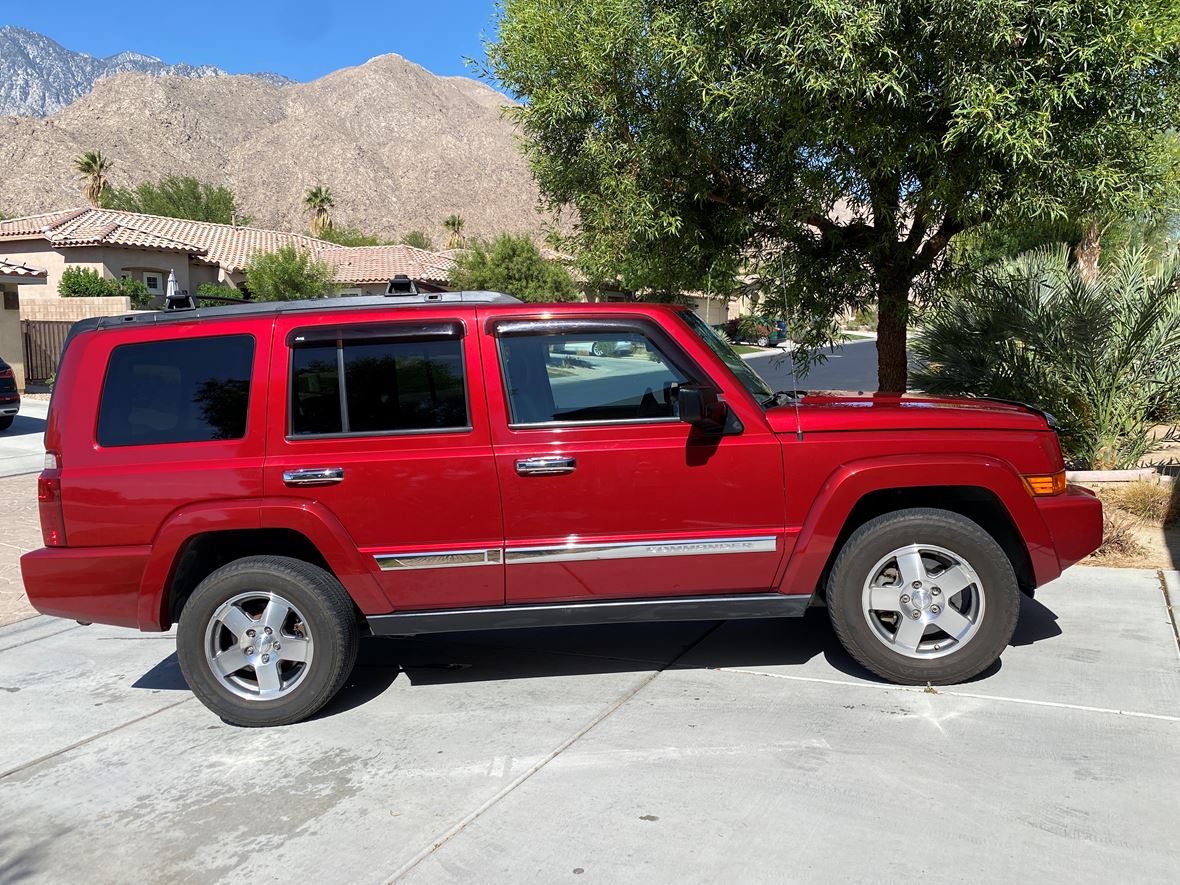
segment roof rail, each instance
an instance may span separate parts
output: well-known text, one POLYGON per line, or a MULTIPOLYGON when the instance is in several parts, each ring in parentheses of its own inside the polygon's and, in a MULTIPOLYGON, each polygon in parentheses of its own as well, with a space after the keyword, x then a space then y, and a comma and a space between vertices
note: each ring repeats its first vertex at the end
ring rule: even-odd
MULTIPOLYGON (((412 294, 327 296, 319 298, 287 301, 263 301, 250 300, 213 307, 177 306, 165 310, 79 320, 71 331, 71 335, 83 332, 132 325, 153 325, 172 322, 189 322, 207 320, 334 310, 427 306, 438 305, 519 304, 521 300, 502 293, 489 291, 460 291, 456 292, 416 292, 412 294)), ((198 295, 195 300, 202 300, 206 297, 198 295)))

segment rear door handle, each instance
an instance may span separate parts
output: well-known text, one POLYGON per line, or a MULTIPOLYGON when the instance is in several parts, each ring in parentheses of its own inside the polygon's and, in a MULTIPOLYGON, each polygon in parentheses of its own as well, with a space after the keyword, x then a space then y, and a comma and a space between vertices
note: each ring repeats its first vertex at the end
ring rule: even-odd
POLYGON ((283 482, 289 486, 328 485, 341 482, 344 477, 344 469, 340 467, 318 467, 287 470, 283 472, 283 482))
POLYGON ((576 461, 575 457, 559 456, 544 456, 518 460, 515 465, 516 472, 522 476, 535 476, 558 475, 572 473, 576 468, 576 461))

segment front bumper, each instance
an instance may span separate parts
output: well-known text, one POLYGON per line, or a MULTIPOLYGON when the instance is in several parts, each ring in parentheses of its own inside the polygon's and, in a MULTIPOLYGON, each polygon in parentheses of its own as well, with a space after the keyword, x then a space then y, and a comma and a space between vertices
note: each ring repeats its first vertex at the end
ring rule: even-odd
POLYGON ((1060 569, 1064 570, 1092 553, 1101 546, 1103 539, 1103 527, 1102 504, 1090 490, 1080 486, 1069 485, 1065 494, 1036 499, 1038 509, 1052 538, 1060 569))

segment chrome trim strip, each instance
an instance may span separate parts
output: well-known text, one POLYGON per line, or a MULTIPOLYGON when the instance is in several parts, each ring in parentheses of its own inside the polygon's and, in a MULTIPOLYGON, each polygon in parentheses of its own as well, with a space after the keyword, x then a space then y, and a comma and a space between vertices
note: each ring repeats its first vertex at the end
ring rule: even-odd
POLYGON ((777 536, 707 538, 607 543, 583 543, 573 542, 563 545, 509 548, 505 549, 505 560, 508 565, 542 562, 559 562, 680 556, 761 553, 775 552, 777 548, 777 536))
POLYGON ((386 571, 409 569, 426 569, 498 565, 502 563, 502 552, 499 548, 457 551, 435 551, 374 554, 374 558, 381 570, 386 571))

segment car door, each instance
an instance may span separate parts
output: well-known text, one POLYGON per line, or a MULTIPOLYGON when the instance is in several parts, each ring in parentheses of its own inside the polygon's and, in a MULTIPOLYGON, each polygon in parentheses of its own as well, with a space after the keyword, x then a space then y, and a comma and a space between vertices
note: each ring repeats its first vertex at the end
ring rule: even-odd
MULTIPOLYGON (((757 405, 703 347, 690 354, 656 323, 635 312, 615 316, 571 311, 545 316, 498 311, 482 324, 483 357, 496 463, 504 509, 506 600, 511 603, 768 591, 784 552, 784 487, 780 446, 757 405), (689 382, 716 385, 741 418, 741 433, 705 436, 677 418, 678 387, 689 382), (701 367, 712 362, 716 379, 701 367)), ((683 323, 669 310, 666 322, 683 323)))
POLYGON ((485 402, 480 383, 479 348, 465 315, 442 308, 397 308, 338 316, 326 311, 309 317, 281 315, 276 322, 269 403, 269 435, 263 482, 268 496, 303 500, 326 509, 350 536, 396 611, 504 603, 501 512, 485 402))

